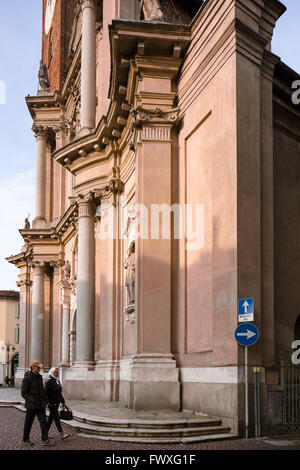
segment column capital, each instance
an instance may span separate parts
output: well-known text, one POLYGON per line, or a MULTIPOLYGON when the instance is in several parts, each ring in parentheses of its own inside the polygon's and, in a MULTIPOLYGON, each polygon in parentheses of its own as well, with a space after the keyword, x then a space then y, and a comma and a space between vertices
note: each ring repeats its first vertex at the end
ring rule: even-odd
POLYGON ((33 125, 32 129, 34 133, 37 140, 42 139, 46 139, 47 132, 47 128, 41 125, 33 125))
POLYGON ((28 263, 28 267, 29 266, 33 268, 39 268, 44 269, 45 267, 45 262, 33 261, 32 261, 28 263))
POLYGON ((171 129, 178 121, 180 108, 174 108, 166 110, 159 108, 153 109, 149 109, 141 107, 137 107, 131 111, 132 121, 132 129, 139 131, 139 136, 142 141, 163 141, 161 142, 171 141, 171 129))
POLYGON ((175 108, 164 110, 160 108, 150 109, 141 107, 133 108, 130 113, 132 116, 132 123, 133 127, 139 127, 144 124, 166 124, 175 125, 178 119, 180 108, 175 108))
POLYGON ((85 216, 93 217, 95 216, 96 206, 99 205, 100 201, 100 195, 93 191, 91 191, 86 194, 79 194, 76 200, 78 207, 78 218, 85 216))
POLYGON ((64 121, 62 121, 62 122, 58 124, 53 127, 53 131, 55 135, 56 139, 60 139, 64 136, 66 135, 67 131, 67 123, 64 121))
POLYGON ((93 8, 91 9, 96 10, 96 2, 97 4, 96 0, 82 0, 82 11, 83 11, 87 8, 93 8))

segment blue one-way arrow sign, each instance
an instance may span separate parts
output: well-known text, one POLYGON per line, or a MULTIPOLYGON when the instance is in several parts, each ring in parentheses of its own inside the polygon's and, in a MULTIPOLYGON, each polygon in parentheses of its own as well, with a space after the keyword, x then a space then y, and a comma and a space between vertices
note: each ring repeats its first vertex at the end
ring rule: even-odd
POLYGON ((242 346, 250 346, 256 343, 258 339, 259 335, 259 331, 257 327, 253 324, 249 323, 242 323, 236 328, 235 335, 236 341, 242 346))
POLYGON ((252 321, 254 320, 254 298, 246 298, 244 299, 239 299, 238 302, 238 318, 239 322, 243 322, 252 321))

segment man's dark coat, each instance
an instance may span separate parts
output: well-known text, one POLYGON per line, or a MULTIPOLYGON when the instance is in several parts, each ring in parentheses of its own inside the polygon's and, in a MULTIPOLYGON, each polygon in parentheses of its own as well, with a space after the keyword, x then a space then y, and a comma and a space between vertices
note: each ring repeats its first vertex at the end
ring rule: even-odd
POLYGON ((42 376, 39 374, 35 374, 31 371, 26 373, 22 382, 21 393, 22 396, 25 400, 25 406, 27 410, 42 409, 46 409, 46 397, 44 389, 43 380, 42 376))

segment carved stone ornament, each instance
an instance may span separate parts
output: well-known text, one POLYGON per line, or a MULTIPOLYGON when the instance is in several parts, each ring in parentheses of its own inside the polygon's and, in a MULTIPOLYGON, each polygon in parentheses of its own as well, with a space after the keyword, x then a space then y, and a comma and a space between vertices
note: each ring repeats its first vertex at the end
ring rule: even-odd
POLYGON ((141 7, 141 12, 140 19, 148 21, 157 21, 176 24, 189 24, 202 4, 201 0, 194 1, 188 0, 142 0, 141 7))
POLYGON ((50 86, 50 84, 48 74, 48 70, 46 65, 41 59, 40 64, 40 66, 38 75, 40 88, 45 91, 48 91, 50 86))
POLYGON ((125 285, 126 287, 126 306, 124 312, 126 316, 126 320, 130 322, 130 323, 134 323, 136 318, 135 311, 135 218, 136 216, 135 211, 130 211, 128 215, 127 221, 124 232, 128 238, 128 248, 127 253, 124 264, 124 268, 126 271, 125 285))
POLYGON ((127 290, 127 306, 133 306, 135 303, 135 242, 133 241, 130 246, 128 250, 126 258, 124 263, 124 267, 126 271, 126 279, 125 283, 127 290))
POLYGON ((77 276, 75 273, 74 276, 70 278, 69 283, 71 291, 71 295, 76 297, 77 287, 77 276))
POLYGON ((79 86, 74 85, 71 87, 70 94, 73 99, 72 112, 71 110, 70 116, 65 119, 66 127, 66 136, 68 139, 68 141, 73 141, 76 136, 79 132, 81 128, 81 98, 79 86))
POLYGON ((79 0, 75 8, 74 13, 74 21, 73 21, 71 37, 69 45, 68 55, 69 57, 73 57, 77 49, 80 40, 82 28, 82 9, 81 11, 82 0, 79 0))
POLYGON ((65 264, 62 268, 62 279, 68 281, 70 279, 71 267, 70 262, 67 260, 65 264))
POLYGON ((36 125, 34 124, 32 128, 33 132, 34 132, 36 139, 43 138, 45 138, 46 140, 47 128, 45 127, 40 125, 36 125))
POLYGON ((25 221, 24 230, 29 230, 30 228, 30 223, 28 218, 25 218, 25 221))
POLYGON ((136 319, 135 308, 135 306, 128 306, 130 307, 126 307, 124 311, 126 315, 126 321, 131 322, 129 323, 134 324, 136 319))
POLYGON ((153 109, 148 109, 141 107, 137 107, 131 111, 132 119, 132 126, 136 128, 137 127, 141 127, 142 124, 164 124, 162 123, 169 124, 174 124, 177 122, 179 113, 179 108, 175 108, 168 110, 163 110, 159 108, 153 109))
POLYGON ((120 194, 122 193, 124 188, 124 184, 121 179, 120 176, 120 168, 118 167, 114 167, 113 170, 113 177, 105 188, 105 190, 107 193, 120 194))
POLYGON ((163 22, 164 20, 163 11, 162 13, 160 2, 159 0, 142 0, 141 5, 141 12, 144 19, 144 20, 149 21, 156 21, 163 22))

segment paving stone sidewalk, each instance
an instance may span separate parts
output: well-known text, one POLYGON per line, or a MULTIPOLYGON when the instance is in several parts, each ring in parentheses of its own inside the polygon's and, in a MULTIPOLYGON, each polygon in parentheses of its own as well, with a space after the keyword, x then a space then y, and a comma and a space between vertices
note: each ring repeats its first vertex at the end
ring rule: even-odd
MULTIPOLYGON (((223 450, 300 450, 300 435, 292 435, 254 439, 236 439, 225 441, 198 443, 182 445, 176 444, 138 444, 131 442, 118 442, 104 441, 96 436, 92 437, 83 437, 77 431, 63 426, 65 431, 69 433, 70 437, 64 441, 62 441, 54 424, 51 429, 50 433, 55 437, 56 443, 54 447, 42 447, 41 442, 40 430, 37 418, 34 423, 31 434, 31 438, 36 444, 30 448, 24 448, 22 441, 22 435, 24 423, 24 413, 12 406, 7 407, 3 407, 3 402, 13 402, 23 401, 20 394, 20 390, 12 388, 6 389, 0 387, 0 451, 5 450, 78 450, 125 451, 135 450, 150 451, 154 450, 155 452, 170 450, 182 451, 223 450)), ((101 411, 98 403, 85 401, 81 403, 80 401, 69 401, 68 403, 74 411, 77 403, 77 410, 87 414, 113 416, 108 413, 113 413, 118 417, 122 414, 127 417, 129 413, 135 413, 118 405, 112 407, 107 404, 101 404, 101 411)), ((145 412, 145 419, 153 418, 154 416, 165 415, 165 413, 154 413, 151 415, 145 412)))
MULTIPOLYGON (((119 419, 138 419, 146 420, 182 419, 189 418, 192 416, 196 416, 193 413, 185 412, 152 411, 146 412, 135 412, 134 410, 130 410, 125 404, 119 403, 110 403, 97 401, 79 400, 67 400, 67 405, 75 412, 85 415, 97 417, 101 417, 119 419)), ((24 399, 21 397, 20 389, 12 388, 0 388, 0 402, 19 402, 24 403, 24 399)))

